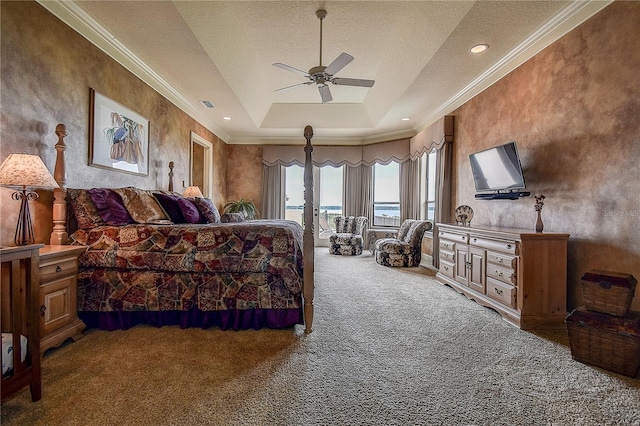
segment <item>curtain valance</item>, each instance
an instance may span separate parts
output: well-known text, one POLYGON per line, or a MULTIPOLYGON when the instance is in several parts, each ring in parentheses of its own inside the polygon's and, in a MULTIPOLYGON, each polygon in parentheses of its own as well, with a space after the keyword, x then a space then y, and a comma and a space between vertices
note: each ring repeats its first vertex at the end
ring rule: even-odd
MULTIPOLYGON (((376 163, 383 164, 388 164, 393 161, 403 163, 409 159, 414 160, 431 151, 434 147, 440 149, 445 142, 453 140, 453 116, 445 116, 410 139, 403 139, 361 146, 315 146, 313 152, 313 165, 320 167, 329 165, 336 167, 346 165, 354 167, 363 165, 370 166, 376 163)), ((263 164, 267 166, 287 166, 294 165, 303 166, 305 159, 304 146, 276 145, 268 145, 263 147, 263 164)))
MULTIPOLYGON (((329 165, 336 167, 346 165, 354 167, 362 165, 370 166, 376 163, 387 164, 392 161, 403 162, 409 159, 409 153, 410 139, 399 140, 363 146, 315 146, 313 152, 313 164, 320 167, 329 165)), ((284 166, 297 165, 304 166, 305 153, 302 146, 282 146, 270 145, 263 147, 263 164, 267 166, 279 165, 284 166)))
POLYGON ((410 143, 410 156, 412 160, 421 157, 424 153, 428 153, 434 149, 439 149, 443 146, 445 142, 453 142, 454 116, 445 116, 435 122, 411 138, 410 143))
MULTIPOLYGON (((344 165, 359 166, 362 162, 362 146, 315 146, 313 149, 313 165, 320 167, 328 165, 336 167, 344 165)), ((270 145, 263 147, 263 164, 269 166, 278 165, 287 166, 294 165, 303 166, 305 158, 304 146, 282 146, 270 145)))

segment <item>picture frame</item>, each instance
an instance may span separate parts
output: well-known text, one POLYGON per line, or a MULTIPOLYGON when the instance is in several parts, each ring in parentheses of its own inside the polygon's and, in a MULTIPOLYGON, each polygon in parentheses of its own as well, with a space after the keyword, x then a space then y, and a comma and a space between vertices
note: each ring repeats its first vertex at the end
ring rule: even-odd
POLYGON ((149 120, 128 108, 90 88, 89 160, 89 165, 95 167, 141 176, 149 176, 149 120))

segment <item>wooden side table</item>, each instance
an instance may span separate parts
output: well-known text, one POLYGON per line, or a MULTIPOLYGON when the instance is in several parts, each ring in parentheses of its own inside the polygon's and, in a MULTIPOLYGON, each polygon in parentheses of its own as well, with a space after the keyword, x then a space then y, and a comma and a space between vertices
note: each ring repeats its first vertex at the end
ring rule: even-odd
MULTIPOLYGON (((23 387, 29 385, 33 402, 40 400, 42 395, 40 357, 39 345, 40 337, 38 322, 39 257, 39 249, 44 245, 38 244, 15 247, 0 247, 0 278, 1 288, 0 297, 2 332, 10 334, 9 339, 13 348, 10 355, 13 359, 12 368, 2 375, 1 393, 2 399, 12 394, 23 387), (26 336, 27 342, 26 354, 22 352, 21 336, 26 336)), ((3 366, 8 361, 3 359, 3 366)), ((5 353, 3 347, 3 358, 5 353)))
POLYGON ((40 332, 41 336, 40 349, 42 354, 46 349, 60 345, 69 338, 75 341, 84 337, 83 331, 87 327, 77 316, 77 289, 78 257, 85 251, 84 247, 61 245, 48 245, 40 249, 40 332))

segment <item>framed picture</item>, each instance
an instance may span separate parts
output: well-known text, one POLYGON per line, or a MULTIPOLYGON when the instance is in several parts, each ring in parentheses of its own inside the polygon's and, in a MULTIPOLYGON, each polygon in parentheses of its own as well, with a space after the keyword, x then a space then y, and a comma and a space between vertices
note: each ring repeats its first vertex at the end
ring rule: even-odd
POLYGON ((145 176, 149 175, 149 120, 122 105, 91 89, 90 94, 91 113, 90 120, 90 130, 89 165, 137 175, 145 176))

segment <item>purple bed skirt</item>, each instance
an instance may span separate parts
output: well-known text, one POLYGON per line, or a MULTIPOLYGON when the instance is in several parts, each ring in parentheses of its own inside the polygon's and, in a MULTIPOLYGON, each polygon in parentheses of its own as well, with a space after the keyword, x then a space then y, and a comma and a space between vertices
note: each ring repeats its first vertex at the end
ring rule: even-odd
POLYGON ((218 327, 223 330, 241 330, 267 328, 278 329, 291 327, 297 324, 304 324, 302 307, 294 309, 266 309, 244 310, 209 311, 204 312, 197 309, 192 309, 188 311, 144 311, 122 312, 94 312, 82 311, 78 312, 80 319, 86 324, 87 328, 97 328, 103 330, 125 330, 139 324, 146 324, 158 327, 166 325, 178 325, 182 328, 197 327, 201 328, 218 327))

